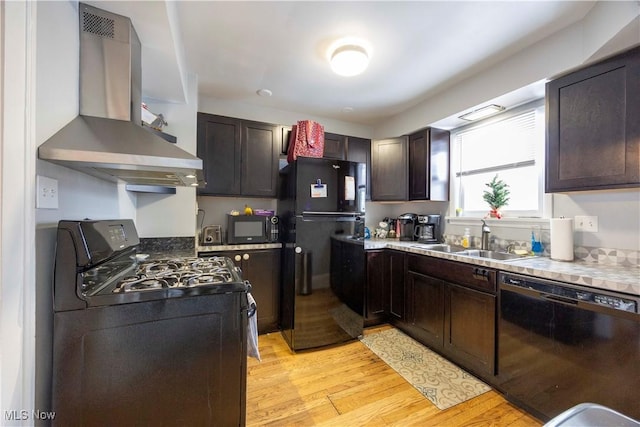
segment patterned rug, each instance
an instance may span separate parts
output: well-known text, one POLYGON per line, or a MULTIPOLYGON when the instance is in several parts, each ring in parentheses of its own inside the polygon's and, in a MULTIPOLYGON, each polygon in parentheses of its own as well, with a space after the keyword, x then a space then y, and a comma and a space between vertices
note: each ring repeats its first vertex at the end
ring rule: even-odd
POLYGON ((364 336, 361 341, 412 385, 437 407, 442 410, 463 402, 491 390, 490 387, 406 335, 397 329, 391 329, 364 336))

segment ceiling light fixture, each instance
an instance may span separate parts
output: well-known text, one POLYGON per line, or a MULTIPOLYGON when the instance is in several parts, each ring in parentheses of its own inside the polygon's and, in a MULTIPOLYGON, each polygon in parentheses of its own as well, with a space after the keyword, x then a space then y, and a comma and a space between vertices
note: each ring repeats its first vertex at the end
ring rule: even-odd
POLYGON ((260 96, 264 97, 268 97, 272 96, 272 91, 268 89, 264 88, 266 89, 260 89, 255 92, 260 96))
POLYGON ((367 68, 369 61, 369 55, 366 49, 359 44, 353 43, 338 45, 331 51, 330 58, 331 69, 337 74, 348 77, 357 75, 361 73, 367 68))
POLYGON ((505 107, 494 104, 490 104, 481 108, 465 114, 458 117, 463 120, 472 121, 477 120, 493 115, 505 110, 505 107))

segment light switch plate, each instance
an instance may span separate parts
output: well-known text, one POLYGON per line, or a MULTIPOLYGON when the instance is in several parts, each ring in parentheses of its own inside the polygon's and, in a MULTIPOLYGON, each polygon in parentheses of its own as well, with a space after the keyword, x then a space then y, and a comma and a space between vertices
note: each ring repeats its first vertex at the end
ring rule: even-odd
POLYGON ((577 231, 594 232, 598 232, 598 216, 576 216, 574 222, 575 220, 575 230, 577 231))
POLYGON ((43 209, 58 209, 58 180, 38 175, 37 180, 36 208, 43 209))

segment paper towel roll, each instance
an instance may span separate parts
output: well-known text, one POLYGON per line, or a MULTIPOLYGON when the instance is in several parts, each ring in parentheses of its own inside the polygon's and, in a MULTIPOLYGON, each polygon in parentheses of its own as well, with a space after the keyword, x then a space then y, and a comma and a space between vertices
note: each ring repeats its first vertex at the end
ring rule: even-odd
POLYGON ((550 221, 550 256, 552 260, 572 261, 574 257, 573 244, 573 219, 567 218, 552 218, 550 221))

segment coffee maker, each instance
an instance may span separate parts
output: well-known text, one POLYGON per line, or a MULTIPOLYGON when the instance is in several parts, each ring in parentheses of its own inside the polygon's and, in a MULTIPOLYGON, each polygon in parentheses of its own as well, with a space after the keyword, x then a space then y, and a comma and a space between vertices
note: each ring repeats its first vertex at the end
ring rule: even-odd
POLYGON ((419 243, 441 243, 441 215, 418 215, 417 217, 414 236, 419 243))
POLYGON ((399 234, 398 236, 400 241, 411 241, 415 240, 416 224, 417 219, 418 215, 414 213, 407 213, 400 215, 397 219, 399 230, 399 234))

